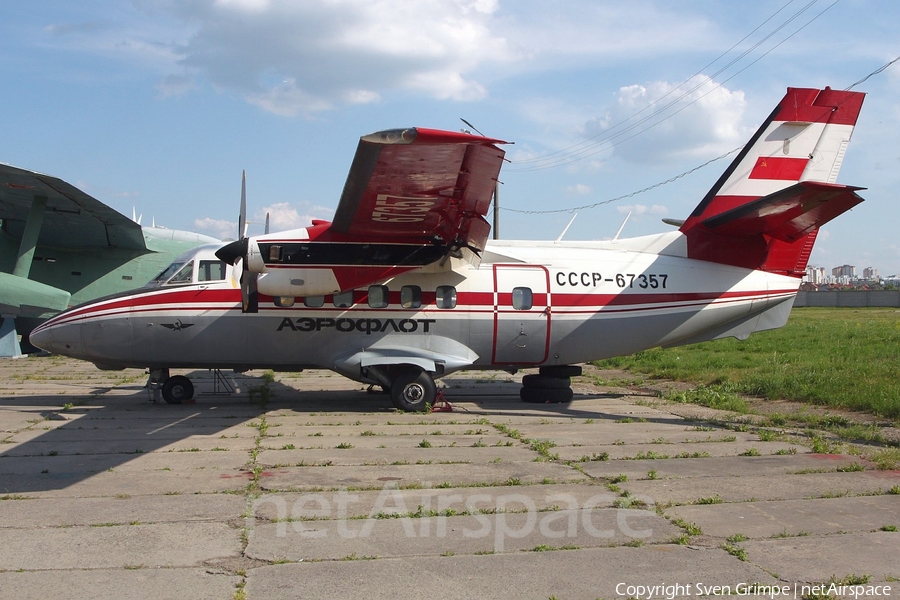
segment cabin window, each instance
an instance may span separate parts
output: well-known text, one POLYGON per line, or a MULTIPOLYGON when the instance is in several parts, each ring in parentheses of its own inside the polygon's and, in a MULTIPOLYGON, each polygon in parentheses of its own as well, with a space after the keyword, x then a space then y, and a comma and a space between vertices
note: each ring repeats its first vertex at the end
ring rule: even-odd
POLYGON ((179 271, 166 282, 166 284, 175 284, 190 283, 192 282, 193 268, 193 261, 190 261, 182 267, 179 271))
POLYGON ((308 296, 304 298, 304 306, 310 308, 316 308, 324 306, 324 296, 308 296))
POLYGON ((408 309, 412 308, 413 309, 421 307, 422 300, 421 299, 422 294, 420 286, 409 285, 401 287, 401 306, 408 309))
POLYGON ((292 307, 295 303, 295 298, 290 296, 278 296, 273 298, 273 302, 275 306, 279 307, 286 308, 292 307))
POLYGON ((348 308, 352 305, 353 301, 353 289, 348 291, 339 293, 333 295, 333 306, 340 308, 348 308))
POLYGON ((221 261, 205 260, 199 261, 198 281, 202 282, 207 281, 221 281, 225 279, 225 263, 221 261))
POLYGON ((455 286, 439 286, 436 291, 436 304, 439 309, 451 309, 456 307, 457 303, 457 292, 455 286))
POLYGON ((389 291, 387 286, 383 285, 373 285, 368 287, 368 305, 372 308, 384 308, 388 306, 389 302, 389 291))
POLYGON ((515 287, 512 292, 512 305, 515 310, 530 310, 533 306, 533 297, 532 290, 527 287, 515 287))

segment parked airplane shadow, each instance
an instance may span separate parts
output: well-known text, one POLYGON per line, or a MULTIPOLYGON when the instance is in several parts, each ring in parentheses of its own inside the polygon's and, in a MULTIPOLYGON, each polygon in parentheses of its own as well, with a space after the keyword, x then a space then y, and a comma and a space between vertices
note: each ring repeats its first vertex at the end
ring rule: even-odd
MULTIPOLYGON (((18 396, 1 399, 0 411, 21 414, 17 434, 4 434, 0 446, 0 496, 64 490, 107 471, 126 469, 142 472, 151 467, 128 466, 132 460, 170 452, 230 451, 231 462, 221 468, 233 471, 229 478, 248 473, 247 462, 259 431, 253 426, 262 415, 277 410, 306 413, 396 414, 388 395, 379 391, 367 392, 364 387, 351 383, 344 390, 304 389, 250 375, 233 376, 241 391, 231 395, 208 395, 213 383, 208 370, 188 374, 199 391, 194 404, 174 405, 150 402, 151 396, 141 384, 94 388, 73 396, 48 395, 18 396), (260 394, 247 394, 251 388, 267 390, 265 403, 259 402, 260 394)), ((442 384, 447 400, 456 404, 453 413, 461 418, 497 415, 540 418, 550 416, 578 419, 619 419, 622 415, 589 408, 589 399, 621 397, 616 394, 578 394, 570 404, 527 404, 519 401, 519 383, 507 381, 447 378, 442 384)), ((665 422, 671 419, 655 418, 651 421, 665 422)))

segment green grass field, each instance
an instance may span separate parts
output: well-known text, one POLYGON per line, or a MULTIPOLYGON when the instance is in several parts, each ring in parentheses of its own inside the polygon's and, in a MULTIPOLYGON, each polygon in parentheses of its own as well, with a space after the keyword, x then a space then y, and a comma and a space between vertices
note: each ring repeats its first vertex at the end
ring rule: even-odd
POLYGON ((793 310, 788 323, 781 329, 753 334, 747 341, 728 339, 668 349, 656 349, 628 356, 595 362, 600 368, 619 368, 651 376, 701 384, 714 393, 729 392, 773 399, 784 399, 865 411, 892 419, 900 418, 900 309, 885 308, 857 309, 798 308, 793 310))

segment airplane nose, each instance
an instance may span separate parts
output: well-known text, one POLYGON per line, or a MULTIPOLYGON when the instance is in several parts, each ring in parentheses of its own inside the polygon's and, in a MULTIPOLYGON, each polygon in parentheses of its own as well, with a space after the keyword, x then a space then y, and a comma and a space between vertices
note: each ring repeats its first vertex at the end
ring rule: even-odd
POLYGON ((81 331, 78 325, 62 323, 56 323, 52 320, 44 323, 30 333, 29 340, 35 346, 49 352, 79 358, 81 350, 81 331))
POLYGON ((51 352, 52 340, 51 328, 37 328, 30 333, 29 338, 30 343, 36 347, 51 352))

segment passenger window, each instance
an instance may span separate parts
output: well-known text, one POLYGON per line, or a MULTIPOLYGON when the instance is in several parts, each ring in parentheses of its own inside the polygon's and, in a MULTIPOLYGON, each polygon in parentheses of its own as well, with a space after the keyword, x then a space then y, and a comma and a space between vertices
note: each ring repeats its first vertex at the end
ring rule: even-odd
POLYGON ((309 308, 313 308, 322 307, 324 304, 324 296, 308 296, 304 298, 304 306, 309 308))
POLYGON ((186 264, 171 278, 165 284, 190 283, 192 282, 193 261, 191 261, 186 264))
POLYGON ((201 260, 199 264, 198 281, 202 282, 207 281, 220 281, 225 279, 225 263, 221 261, 201 260))
POLYGON ((353 302, 353 290, 348 291, 333 295, 333 306, 340 308, 347 308, 351 306, 353 302))
POLYGON ((372 308, 384 308, 388 306, 389 302, 389 291, 387 286, 383 285, 373 285, 368 288, 368 305, 372 308))
POLYGON ((421 307, 421 288, 418 286, 403 286, 401 289, 401 306, 404 308, 417 308, 421 307))
POLYGON ((436 291, 436 304, 439 309, 451 309, 456 307, 457 303, 457 294, 455 286, 439 286, 436 291))
POLYGON ((515 310, 530 310, 533 306, 533 297, 532 290, 527 287, 517 287, 513 289, 512 296, 512 305, 515 310))

